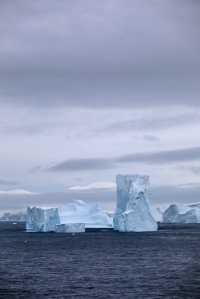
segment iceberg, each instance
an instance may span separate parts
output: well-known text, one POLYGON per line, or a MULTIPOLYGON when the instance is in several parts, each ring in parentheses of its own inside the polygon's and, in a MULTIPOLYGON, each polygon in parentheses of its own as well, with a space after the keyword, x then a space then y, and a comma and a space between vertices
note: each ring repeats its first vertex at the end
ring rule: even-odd
POLYGON ((153 217, 156 221, 157 222, 162 222, 163 220, 163 214, 159 207, 155 207, 157 206, 150 205, 150 210, 153 217))
POLYGON ((26 221, 26 214, 23 212, 19 212, 15 213, 5 212, 4 214, 0 216, 0 221, 3 221, 24 222, 26 221))
POLYGON ((26 232, 47 232, 51 231, 60 232, 81 232, 85 231, 85 228, 112 228, 112 218, 96 203, 89 204, 81 200, 77 200, 69 203, 63 207, 57 208, 49 208, 29 207, 27 208, 26 219, 26 232))
POLYGON ((59 215, 58 210, 57 208, 45 208, 33 207, 29 207, 27 208, 26 221, 26 231, 29 232, 45 232, 56 231, 56 225, 60 224, 60 219, 59 215))
POLYGON ((85 224, 83 223, 68 223, 66 224, 62 224, 56 225, 56 232, 59 233, 78 233, 85 232, 85 224))
POLYGON ((84 223, 86 228, 105 228, 112 227, 112 218, 96 203, 88 203, 81 200, 78 200, 71 202, 59 209, 60 221, 62 224, 75 223, 84 223))
POLYGON ((163 216, 163 222, 166 223, 200 223, 200 207, 197 203, 197 205, 193 204, 189 205, 182 205, 172 204, 164 211, 163 216))
POLYGON ((133 231, 137 232, 148 231, 156 231, 158 228, 157 223, 152 214, 150 206, 148 201, 149 183, 149 176, 133 175, 117 175, 116 179, 117 187, 117 205, 113 220, 114 229, 123 232, 133 231))

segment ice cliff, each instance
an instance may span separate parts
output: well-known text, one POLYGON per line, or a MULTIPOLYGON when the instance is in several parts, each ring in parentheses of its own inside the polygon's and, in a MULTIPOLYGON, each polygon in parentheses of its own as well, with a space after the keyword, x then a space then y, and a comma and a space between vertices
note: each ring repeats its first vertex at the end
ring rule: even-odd
POLYGON ((29 207, 27 208, 26 221, 26 230, 29 232, 44 232, 55 231, 56 229, 56 225, 60 224, 60 219, 59 215, 58 210, 57 208, 47 208, 49 209, 34 207, 29 207))
POLYGON ((116 177, 117 189, 117 205, 115 214, 113 220, 114 229, 122 232, 129 231, 134 231, 138 232, 145 231, 157 231, 157 223, 152 215, 151 209, 148 201, 149 183, 149 176, 133 175, 119 175, 116 177))

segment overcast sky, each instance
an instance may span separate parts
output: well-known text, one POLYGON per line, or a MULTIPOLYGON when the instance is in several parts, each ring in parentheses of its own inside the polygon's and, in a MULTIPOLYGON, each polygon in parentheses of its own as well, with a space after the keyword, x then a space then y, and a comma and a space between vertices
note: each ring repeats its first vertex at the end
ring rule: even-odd
MULTIPOLYGON (((36 203, 44 201, 44 194, 40 197, 38 193, 66 192, 66 199, 84 197, 90 188, 93 192, 86 196, 92 200, 98 200, 112 207, 114 200, 114 183, 116 174, 137 173, 150 175, 153 190, 152 201, 158 202, 175 201, 191 202, 200 200, 200 78, 200 2, 181 0, 126 0, 89 0, 64 1, 46 0, 1 0, 0 5, 0 166, 0 208, 17 208, 26 205, 26 201, 18 195, 14 196, 12 190, 21 189, 35 193, 36 203)), ((51 195, 51 202, 61 197, 51 195)))

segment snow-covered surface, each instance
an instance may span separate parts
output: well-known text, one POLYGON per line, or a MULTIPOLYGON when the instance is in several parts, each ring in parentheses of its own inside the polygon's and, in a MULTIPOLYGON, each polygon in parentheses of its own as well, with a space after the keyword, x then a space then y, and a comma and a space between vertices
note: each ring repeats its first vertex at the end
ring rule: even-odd
POLYGON ((62 224, 56 225, 56 232, 61 233, 78 233, 85 232, 85 224, 83 223, 68 223, 66 224, 62 224))
POLYGON ((163 222, 166 223, 200 223, 200 207, 199 203, 195 203, 197 204, 181 205, 173 204, 171 205, 164 211, 163 216, 163 222))
POLYGON ((29 232, 44 232, 55 231, 56 229, 56 225, 60 224, 60 220, 58 210, 57 208, 47 208, 49 209, 34 207, 28 207, 27 209, 26 222, 26 230, 29 232))
POLYGON ((124 231, 138 231, 136 232, 145 231, 157 231, 157 223, 153 216, 148 199, 149 185, 149 176, 133 175, 119 175, 116 177, 117 189, 117 205, 116 210, 113 221, 114 227, 115 230, 124 231))
POLYGON ((62 224, 69 223, 84 223, 86 228, 90 227, 93 228, 101 227, 99 228, 108 227, 112 227, 112 218, 96 203, 87 203, 81 200, 77 200, 67 204, 59 209, 60 220, 62 224))

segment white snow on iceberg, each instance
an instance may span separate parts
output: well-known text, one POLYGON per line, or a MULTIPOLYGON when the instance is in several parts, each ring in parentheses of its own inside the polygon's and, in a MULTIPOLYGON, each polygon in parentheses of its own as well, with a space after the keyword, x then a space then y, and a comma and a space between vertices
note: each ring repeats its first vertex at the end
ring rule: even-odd
POLYGON ((149 184, 149 176, 133 175, 119 175, 116 177, 117 189, 117 206, 113 221, 114 229, 125 232, 126 231, 134 231, 138 232, 145 231, 157 231, 157 221, 153 218, 148 200, 149 184))

